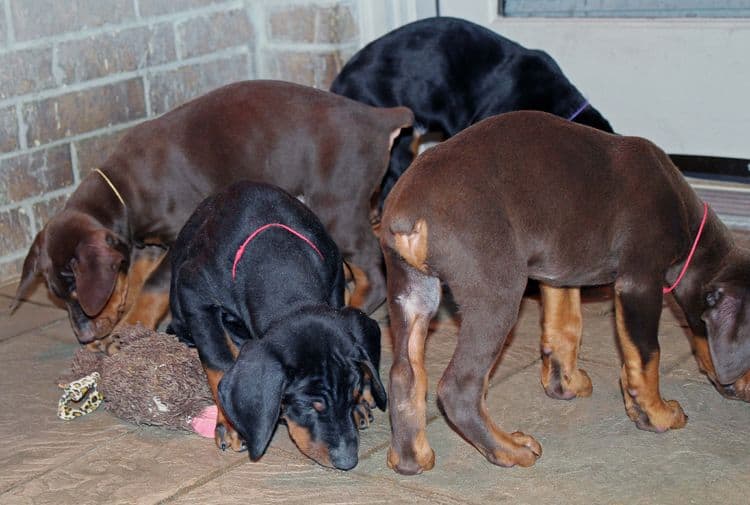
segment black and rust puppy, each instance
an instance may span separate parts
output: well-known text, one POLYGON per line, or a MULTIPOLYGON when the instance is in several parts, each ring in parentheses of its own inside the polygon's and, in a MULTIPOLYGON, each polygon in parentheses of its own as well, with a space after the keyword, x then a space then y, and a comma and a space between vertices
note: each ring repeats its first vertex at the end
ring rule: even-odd
POLYGON ((447 138, 480 120, 496 114, 523 109, 546 111, 577 122, 611 132, 611 126, 566 77, 555 61, 545 52, 526 48, 483 27, 465 20, 447 17, 436 17, 417 21, 395 29, 364 47, 348 61, 332 84, 331 91, 373 106, 406 106, 415 113, 414 128, 403 129, 393 147, 389 168, 381 187, 381 204, 395 182, 412 161, 415 133, 435 132, 447 138))
POLYGON ((344 308, 344 277, 341 253, 316 216, 302 203, 275 186, 241 181, 201 203, 180 233, 173 248, 170 305, 173 318, 169 330, 197 348, 219 411, 215 437, 219 448, 243 449, 243 438, 253 460, 262 456, 280 418, 286 422, 291 436, 301 451, 322 465, 348 470, 357 464, 358 428, 363 426, 375 405, 384 411, 387 397, 379 377, 380 331, 377 323, 355 308, 344 308))
MULTIPOLYGON (((394 344, 394 362, 390 376, 390 400, 401 408, 390 408, 393 436, 387 463, 401 473, 415 473, 432 468, 435 456, 426 440, 424 344, 428 323, 439 305, 441 281, 449 286, 463 315, 456 351, 438 386, 437 396, 450 423, 493 464, 531 466, 542 453, 538 441, 522 432, 506 433, 490 420, 485 401, 489 376, 515 320, 528 278, 538 280, 547 290, 614 283, 616 327, 624 362, 620 376, 627 414, 640 428, 659 432, 684 426, 687 419, 677 401, 664 401, 659 390, 659 346, 657 338, 663 295, 670 290, 684 312, 692 332, 706 339, 715 370, 715 380, 727 394, 750 400, 750 251, 738 247, 726 227, 696 195, 665 153, 645 139, 608 134, 543 112, 519 111, 488 118, 420 155, 398 182, 384 204, 380 238, 387 267, 388 301, 394 344)), ((581 324, 541 342, 545 361, 557 376, 555 388, 561 398, 591 393, 591 381, 576 364, 581 324)))

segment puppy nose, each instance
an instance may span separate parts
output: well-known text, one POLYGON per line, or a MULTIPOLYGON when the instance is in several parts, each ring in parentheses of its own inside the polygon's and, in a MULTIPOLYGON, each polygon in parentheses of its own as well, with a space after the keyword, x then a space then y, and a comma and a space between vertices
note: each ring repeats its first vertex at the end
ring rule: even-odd
POLYGON ((356 450, 354 451, 347 451, 341 454, 331 453, 331 461, 334 467, 340 470, 349 470, 353 468, 357 465, 358 461, 358 456, 356 450))

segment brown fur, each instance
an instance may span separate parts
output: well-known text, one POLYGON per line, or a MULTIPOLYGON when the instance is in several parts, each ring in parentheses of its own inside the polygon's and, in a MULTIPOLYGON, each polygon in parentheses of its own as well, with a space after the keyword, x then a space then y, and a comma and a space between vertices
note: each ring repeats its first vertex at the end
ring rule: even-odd
MULTIPOLYGON (((540 112, 523 111, 488 118, 421 154, 396 184, 384 204, 380 237, 388 274, 388 303, 395 352, 390 387, 392 437, 388 463, 400 473, 418 473, 429 468, 429 444, 422 443, 424 410, 419 361, 428 322, 437 309, 442 283, 447 284, 463 316, 455 352, 438 385, 438 399, 451 425, 493 464, 531 466, 542 453, 538 442, 524 433, 504 433, 489 417, 485 400, 488 380, 515 320, 528 278, 541 282, 544 311, 542 384, 552 397, 569 398, 591 394, 590 378, 576 364, 581 331, 578 287, 615 283, 617 330, 624 360, 621 378, 627 413, 640 428, 659 431, 685 426, 686 418, 677 402, 663 400, 659 391, 658 323, 662 308, 662 287, 676 281, 701 222, 703 205, 664 152, 644 139, 609 134, 540 112)), ((707 340, 708 353, 698 350, 724 394, 746 400, 750 361, 750 251, 738 247, 722 222, 710 211, 696 255, 673 294, 695 336, 707 340)))
MULTIPOLYGON (((131 274, 137 248, 155 244, 168 249, 194 208, 204 199, 237 180, 252 179, 271 183, 304 198, 305 203, 318 215, 346 258, 364 272, 368 286, 360 288, 355 301, 368 313, 380 304, 385 296, 385 282, 381 267, 381 255, 370 225, 371 200, 388 165, 390 145, 402 127, 410 126, 414 116, 404 106, 380 110, 328 92, 279 81, 245 81, 225 86, 185 104, 157 118, 132 128, 100 168, 122 198, 122 202, 101 174, 92 173, 82 181, 61 212, 52 218, 37 236, 24 262, 22 277, 16 295, 16 306, 31 289, 38 277, 43 277, 49 289, 65 302, 76 335, 82 344, 106 337, 122 317, 120 299, 124 299, 124 285, 115 285, 115 273, 131 274)), ((139 320, 153 328, 165 311, 131 293, 133 310, 126 321, 139 320)), ((144 281, 142 293, 168 293, 170 264, 167 257, 144 281)), ((140 284, 140 272, 133 284, 140 284)))

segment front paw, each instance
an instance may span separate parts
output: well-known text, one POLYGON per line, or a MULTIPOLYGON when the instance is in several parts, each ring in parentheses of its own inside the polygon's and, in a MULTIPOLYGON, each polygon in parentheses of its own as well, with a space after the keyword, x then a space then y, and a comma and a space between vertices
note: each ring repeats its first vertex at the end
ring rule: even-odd
POLYGON ((553 368, 545 385, 543 380, 544 391, 549 397, 557 399, 569 400, 578 397, 589 397, 592 393, 592 382, 588 374, 583 369, 575 369, 572 373, 568 374, 562 372, 559 367, 553 368))
POLYGON ((218 448, 223 451, 230 449, 236 452, 243 452, 247 450, 246 444, 245 443, 237 432, 230 426, 221 422, 217 422, 214 434, 215 436, 215 442, 218 448))
POLYGON ((413 458, 409 458, 401 457, 391 445, 388 452, 387 461, 388 467, 402 475, 417 475, 430 470, 435 466, 435 452, 428 446, 413 458))
POLYGON ((371 409, 375 407, 371 405, 366 401, 362 401, 354 407, 353 414, 355 424, 359 430, 363 430, 367 429, 374 420, 371 409))
MULTIPOLYGON (((626 401, 626 410, 630 419, 634 421, 639 429, 658 433, 662 433, 671 429, 677 429, 682 428, 686 425, 688 418, 679 403, 674 400, 665 401, 648 412, 637 403, 634 398, 630 397, 631 401, 626 401)), ((626 398, 631 395, 625 392, 626 398)))

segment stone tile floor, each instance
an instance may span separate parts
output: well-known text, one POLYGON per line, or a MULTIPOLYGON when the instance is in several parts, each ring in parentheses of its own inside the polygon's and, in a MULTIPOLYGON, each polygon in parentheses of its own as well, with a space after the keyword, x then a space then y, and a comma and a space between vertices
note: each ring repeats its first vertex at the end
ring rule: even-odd
MULTIPOLYGON (((659 435, 638 430, 625 414, 618 382, 620 360, 614 339, 612 303, 605 290, 591 291, 584 306, 584 332, 581 362, 594 381, 593 397, 562 402, 546 397, 539 382, 539 307, 535 299, 525 299, 518 325, 492 380, 487 402, 494 420, 507 431, 520 430, 535 436, 545 449, 542 458, 531 468, 499 468, 490 464, 448 426, 435 405, 434 388, 452 353, 457 325, 444 309, 432 326, 427 355, 430 385, 428 437, 438 457, 435 469, 420 476, 402 477, 387 468, 385 460, 389 441, 388 415, 378 412, 373 426, 361 434, 360 463, 350 473, 322 468, 299 453, 283 427, 279 428, 266 455, 253 464, 245 454, 219 453, 212 441, 193 434, 129 424, 102 410, 70 422, 56 418, 57 378, 66 373, 77 345, 64 312, 50 302, 42 288, 11 317, 8 308, 16 286, 0 288, 0 490, 1 504, 185 504, 282 503, 299 504, 402 503, 478 504, 492 503, 621 504, 747 504, 750 499, 750 404, 722 399, 698 370, 680 322, 665 305, 661 326, 663 396, 680 401, 690 420, 684 429, 659 435)), ((391 360, 386 311, 383 306, 376 314, 384 330, 382 374, 386 379, 391 360)))

